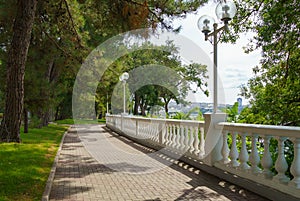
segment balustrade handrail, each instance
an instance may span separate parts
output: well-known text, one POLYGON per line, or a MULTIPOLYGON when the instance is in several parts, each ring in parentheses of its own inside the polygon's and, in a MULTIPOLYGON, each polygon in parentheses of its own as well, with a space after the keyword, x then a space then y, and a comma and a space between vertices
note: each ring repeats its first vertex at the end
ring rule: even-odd
POLYGON ((257 124, 252 124, 236 123, 220 122, 215 125, 216 130, 217 129, 221 129, 229 131, 233 131, 237 132, 246 133, 258 134, 265 135, 285 137, 291 137, 291 138, 300 136, 300 127, 288 126, 265 125, 257 124))
POLYGON ((176 124, 184 123, 185 124, 199 124, 204 125, 204 121, 189 120, 173 119, 154 118, 145 117, 137 116, 132 116, 128 115, 128 116, 117 115, 108 115, 111 117, 115 117, 129 119, 137 120, 142 121, 147 121, 160 122, 164 122, 168 123, 168 122, 176 124))

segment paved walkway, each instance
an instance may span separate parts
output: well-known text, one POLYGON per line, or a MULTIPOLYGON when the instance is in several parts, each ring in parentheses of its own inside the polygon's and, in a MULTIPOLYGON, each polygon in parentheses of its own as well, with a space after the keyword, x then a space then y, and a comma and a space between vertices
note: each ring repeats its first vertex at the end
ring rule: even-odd
POLYGON ((151 201, 174 200, 203 200, 207 201, 226 200, 258 200, 262 201, 266 199, 238 187, 192 167, 188 165, 169 158, 155 151, 137 144, 127 139, 116 134, 106 132, 103 126, 82 126, 76 130, 72 129, 65 137, 57 166, 56 172, 50 196, 50 200, 81 200, 102 201, 111 200, 115 201, 124 200, 151 201))

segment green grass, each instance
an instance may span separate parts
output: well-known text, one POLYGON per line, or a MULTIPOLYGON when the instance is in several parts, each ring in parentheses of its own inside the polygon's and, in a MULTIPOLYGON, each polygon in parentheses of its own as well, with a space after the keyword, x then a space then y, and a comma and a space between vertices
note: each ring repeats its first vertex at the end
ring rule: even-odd
POLYGON ((70 124, 68 125, 74 124, 74 120, 72 119, 64 119, 62 120, 56 120, 55 123, 60 124, 70 124))
MULTIPOLYGON (((104 119, 98 119, 96 120, 76 120, 76 123, 79 124, 91 124, 100 123, 104 123, 107 121, 104 119)), ((67 124, 69 125, 74 124, 74 120, 72 119, 63 119, 65 120, 60 120, 54 121, 58 124, 67 124)))
POLYGON ((21 200, 27 201, 36 200, 41 200, 50 171, 63 134, 67 128, 66 126, 58 125, 50 125, 41 129, 30 129, 29 133, 25 134, 21 130, 21 135, 22 143, 19 144, 15 143, 0 143, 0 201, 21 200))

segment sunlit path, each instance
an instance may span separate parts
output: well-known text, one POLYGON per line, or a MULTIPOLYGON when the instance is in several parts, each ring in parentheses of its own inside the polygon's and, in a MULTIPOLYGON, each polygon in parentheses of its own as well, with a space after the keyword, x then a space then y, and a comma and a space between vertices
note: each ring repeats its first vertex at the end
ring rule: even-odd
POLYGON ((172 161, 172 159, 165 157, 159 157, 160 163, 153 157, 148 156, 143 159, 150 158, 143 166, 135 166, 129 164, 136 164, 131 161, 153 151, 117 135, 106 132, 102 127, 92 128, 84 127, 85 130, 77 133, 73 129, 66 135, 62 149, 60 154, 55 177, 50 196, 50 200, 266 200, 257 195, 230 184, 185 164, 174 160, 170 167, 164 167, 157 171, 147 172, 147 170, 154 167, 149 162, 169 164, 163 161, 172 161), (124 152, 123 158, 116 155, 117 147, 119 151, 124 152), (99 146, 95 145, 99 142, 99 146))

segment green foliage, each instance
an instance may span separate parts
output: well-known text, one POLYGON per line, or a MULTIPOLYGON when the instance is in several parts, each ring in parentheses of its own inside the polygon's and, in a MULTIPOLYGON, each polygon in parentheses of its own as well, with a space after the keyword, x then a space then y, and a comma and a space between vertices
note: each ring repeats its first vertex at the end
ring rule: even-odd
POLYGON ((240 123, 258 124, 268 124, 268 123, 264 116, 263 116, 259 113, 254 113, 252 110, 252 108, 246 107, 241 111, 241 112, 238 117, 238 118, 237 122, 240 123))
POLYGON ((41 200, 50 171, 63 134, 66 131, 67 127, 54 125, 50 125, 41 129, 31 129, 29 133, 25 134, 21 132, 22 144, 10 143, 0 143, 0 155, 1 159, 0 166, 0 200, 41 200))
POLYGON ((41 123, 41 119, 36 116, 37 115, 32 115, 30 119, 29 126, 29 128, 41 128, 41 125, 40 127, 41 123))
POLYGON ((203 115, 199 107, 195 107, 193 108, 186 113, 180 112, 176 112, 176 113, 173 117, 172 115, 172 119, 190 120, 194 119, 192 120, 202 121, 204 120, 203 115), (198 115, 194 118, 192 118, 191 115, 193 114, 195 113, 198 115))
POLYGON ((236 123, 238 119, 238 101, 237 103, 236 101, 232 107, 228 107, 225 109, 224 110, 224 111, 227 115, 227 121, 230 122, 236 123))
MULTIPOLYGON (((58 119, 71 118, 71 102, 73 86, 74 81, 79 68, 90 51, 107 39, 120 33, 134 29, 143 28, 150 28, 154 31, 159 28, 178 31, 179 27, 173 27, 172 22, 177 17, 185 17, 187 13, 194 12, 202 5, 208 1, 206 0, 173 1, 163 2, 154 0, 136 1, 130 0, 126 1, 106 0, 56 0, 52 1, 38 1, 36 14, 26 66, 25 81, 25 90, 24 105, 27 110, 39 119, 34 126, 44 126, 53 118, 58 119)), ((5 98, 4 90, 5 86, 7 50, 9 49, 12 33, 12 25, 15 19, 17 0, 8 1, 0 0, 0 73, 0 113, 3 109, 5 98)), ((116 76, 126 69, 120 63, 113 73, 102 80, 100 85, 103 92, 96 94, 96 111, 103 114, 106 110, 105 103, 111 99, 111 93, 114 86, 116 76)), ((143 35, 138 37, 148 38, 148 32, 143 35)))
POLYGON ((279 125, 300 125, 300 93, 299 95, 300 83, 299 79, 300 73, 300 62, 299 58, 300 54, 299 43, 300 21, 300 2, 292 0, 281 1, 269 0, 261 0, 257 1, 253 0, 247 1, 238 1, 239 12, 233 23, 235 32, 238 33, 245 31, 253 31, 257 34, 251 42, 246 50, 247 53, 256 49, 261 49, 263 58, 260 66, 253 68, 254 78, 250 79, 247 85, 242 88, 242 95, 250 99, 252 113, 264 118, 263 123, 279 125))
MULTIPOLYGON (((176 47, 172 41, 166 41, 166 45, 157 46, 148 42, 145 42, 141 44, 127 44, 125 40, 124 44, 118 44, 118 49, 123 50, 125 52, 140 47, 142 50, 131 52, 115 61, 104 74, 101 79, 100 83, 97 90, 97 106, 101 111, 106 110, 106 101, 111 99, 111 94, 113 89, 116 89, 116 85, 119 81, 118 78, 124 71, 145 74, 146 71, 148 76, 130 76, 128 83, 130 93, 134 102, 134 115, 138 114, 138 108, 140 108, 141 114, 145 116, 147 111, 148 111, 154 106, 164 106, 166 114, 168 111, 167 105, 171 100, 175 100, 176 102, 185 104, 184 100, 189 90, 192 90, 191 84, 195 84, 197 88, 192 91, 196 91, 199 89, 208 95, 207 89, 207 83, 205 82, 207 70, 206 66, 200 64, 194 63, 187 65, 183 65, 178 54, 178 47, 176 47), (155 83, 153 84, 147 84, 137 89, 136 85, 142 83, 155 83), (160 68, 153 71, 153 66, 162 66, 166 68, 160 68), (136 71, 133 70, 137 67, 136 71)), ((113 101, 119 98, 117 97, 112 97, 113 101)), ((115 94, 122 94, 121 89, 117 89, 121 92, 115 94)), ((122 107, 117 109, 121 111, 122 107)))

